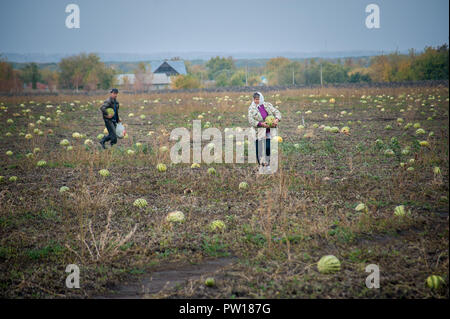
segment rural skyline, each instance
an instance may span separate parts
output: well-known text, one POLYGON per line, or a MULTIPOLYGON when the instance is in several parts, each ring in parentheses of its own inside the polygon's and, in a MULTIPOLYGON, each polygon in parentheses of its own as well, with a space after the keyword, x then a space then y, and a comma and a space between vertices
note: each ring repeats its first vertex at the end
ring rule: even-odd
POLYGON ((397 50, 404 52, 411 48, 422 51, 425 46, 434 46, 448 43, 448 1, 437 0, 432 2, 416 1, 374 1, 351 0, 340 2, 327 0, 317 1, 229 1, 225 2, 200 0, 192 1, 129 1, 109 0, 89 1, 81 0, 68 2, 49 0, 38 1, 20 0, 3 4, 0 14, 0 52, 12 54, 73 54, 81 52, 95 52, 106 55, 117 54, 124 56, 143 56, 180 55, 184 58, 197 58, 220 53, 245 57, 264 57, 284 53, 289 56, 309 56, 319 53, 326 55, 331 52, 390 52, 397 50), (364 9, 373 2, 380 7, 380 29, 368 29, 364 22, 369 14, 364 9), (64 24, 68 15, 65 11, 67 5, 72 3, 78 5, 80 12, 80 29, 70 29, 64 24))

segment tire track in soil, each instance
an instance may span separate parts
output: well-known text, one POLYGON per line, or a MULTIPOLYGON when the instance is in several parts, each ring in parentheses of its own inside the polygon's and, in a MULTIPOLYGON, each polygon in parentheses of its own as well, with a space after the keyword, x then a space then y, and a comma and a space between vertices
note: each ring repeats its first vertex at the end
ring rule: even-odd
POLYGON ((167 266, 167 269, 154 271, 149 275, 144 275, 140 278, 131 278, 127 281, 112 288, 112 293, 94 297, 96 299, 141 299, 168 289, 172 289, 179 285, 185 284, 190 280, 199 278, 205 275, 212 274, 231 264, 238 259, 235 257, 226 257, 224 258, 219 258, 206 260, 198 264, 188 264, 181 267, 175 265, 167 266))

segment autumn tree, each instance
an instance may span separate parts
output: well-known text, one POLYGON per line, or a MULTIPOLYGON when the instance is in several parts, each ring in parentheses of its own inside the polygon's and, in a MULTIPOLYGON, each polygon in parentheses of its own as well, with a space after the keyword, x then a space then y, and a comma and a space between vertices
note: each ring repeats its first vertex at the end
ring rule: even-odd
POLYGON ((50 91, 54 91, 57 87, 59 76, 58 72, 57 71, 53 71, 47 68, 45 68, 41 70, 41 75, 43 83, 46 83, 48 86, 50 91))
POLYGON ((115 71, 107 66, 101 61, 99 56, 93 53, 89 54, 81 53, 81 54, 63 58, 58 65, 60 70, 59 79, 60 86, 63 88, 73 88, 77 89, 87 87, 89 81, 90 90, 94 88, 94 81, 97 85, 97 88, 106 89, 110 88, 112 86, 114 79, 115 71))
POLYGON ((17 71, 13 69, 12 65, 4 60, 0 55, 0 91, 9 92, 16 92, 22 90, 22 82, 19 75, 17 71))
POLYGON ((269 60, 266 64, 265 68, 269 82, 272 85, 284 85, 281 83, 285 82, 286 76, 285 71, 286 73, 286 68, 291 62, 292 61, 288 59, 283 57, 277 57, 269 60))
POLYGON ((135 78, 134 83, 134 90, 137 91, 141 91, 145 89, 145 79, 147 72, 147 67, 145 63, 144 62, 140 62, 137 66, 137 67, 134 71, 135 78))
POLYGON ((123 83, 123 85, 122 83, 124 89, 127 90, 131 89, 130 88, 130 80, 128 76, 124 76, 122 79, 123 83))
POLYGON ((99 82, 99 78, 97 72, 98 71, 94 68, 90 70, 86 76, 84 82, 86 86, 87 90, 96 90, 98 86, 99 82))
POLYGON ((200 82, 197 78, 193 76, 188 74, 189 75, 177 75, 172 82, 172 88, 175 89, 188 89, 199 88, 200 86, 200 82))
POLYGON ((391 72, 391 66, 389 62, 388 57, 385 55, 380 55, 382 56, 378 56, 372 57, 371 62, 370 69, 371 67, 372 79, 376 82, 385 82, 389 81, 389 79, 391 72))
POLYGON ((193 65, 187 61, 186 62, 187 73, 190 74, 198 79, 199 79, 201 85, 204 80, 208 79, 208 72, 205 66, 200 64, 194 65, 193 65))
POLYGON ((395 52, 388 55, 376 56, 371 59, 370 69, 372 76, 375 81, 384 82, 409 81, 420 80, 444 80, 449 78, 449 54, 447 44, 435 48, 431 47, 426 47, 423 53, 418 54, 411 48, 408 55, 395 52))
POLYGON ((257 86, 260 82, 260 77, 259 77, 256 75, 249 75, 247 81, 249 86, 257 86))

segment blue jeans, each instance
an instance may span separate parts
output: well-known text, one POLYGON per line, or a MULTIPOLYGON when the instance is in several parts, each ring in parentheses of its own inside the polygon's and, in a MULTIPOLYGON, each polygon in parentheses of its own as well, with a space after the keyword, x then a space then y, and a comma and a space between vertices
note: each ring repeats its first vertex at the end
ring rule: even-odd
MULTIPOLYGON (((256 149, 256 155, 258 163, 259 165, 260 163, 260 155, 262 152, 264 148, 264 145, 263 140, 265 139, 258 139, 255 141, 256 149)), ((265 141, 266 141, 265 146, 265 151, 266 156, 270 157, 270 138, 266 138, 265 141)))

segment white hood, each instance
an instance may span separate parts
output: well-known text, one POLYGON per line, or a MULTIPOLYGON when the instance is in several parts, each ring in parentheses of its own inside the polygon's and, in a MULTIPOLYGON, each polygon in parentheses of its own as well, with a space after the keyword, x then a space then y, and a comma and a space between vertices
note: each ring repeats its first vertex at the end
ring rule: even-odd
POLYGON ((259 100, 259 105, 256 105, 254 101, 253 99, 252 101, 252 106, 256 106, 257 107, 262 104, 264 104, 264 98, 261 92, 255 92, 258 93, 260 97, 259 100))

